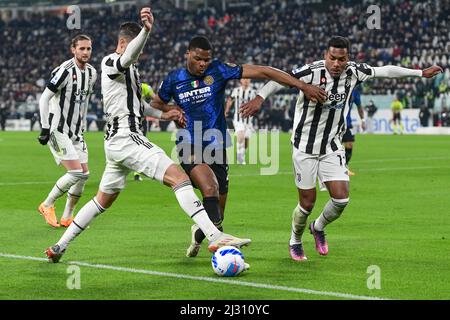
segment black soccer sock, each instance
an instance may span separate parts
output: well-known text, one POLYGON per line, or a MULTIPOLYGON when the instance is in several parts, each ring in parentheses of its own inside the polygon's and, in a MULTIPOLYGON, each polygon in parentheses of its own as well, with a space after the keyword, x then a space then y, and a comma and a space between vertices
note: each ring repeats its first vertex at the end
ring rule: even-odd
POLYGON ((352 154, 352 148, 345 148, 346 164, 347 166, 350 161, 352 154))
MULTIPOLYGON (((220 212, 219 201, 218 197, 207 197, 203 198, 203 205, 210 219, 214 224, 220 231, 223 231, 222 225, 222 220, 220 212)), ((205 236, 203 232, 199 229, 198 229, 195 234, 195 239, 197 243, 201 243, 205 238, 205 236)))

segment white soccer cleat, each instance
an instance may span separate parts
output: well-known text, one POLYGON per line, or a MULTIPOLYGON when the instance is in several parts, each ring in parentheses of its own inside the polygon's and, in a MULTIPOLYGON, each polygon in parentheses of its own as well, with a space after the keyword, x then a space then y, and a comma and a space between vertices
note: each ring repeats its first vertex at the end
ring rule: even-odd
POLYGON ((201 243, 196 242, 195 235, 196 231, 200 229, 199 228, 197 225, 198 224, 195 224, 191 226, 191 232, 192 234, 191 243, 186 252, 186 257, 195 257, 197 256, 201 246, 201 243))
POLYGON ((209 246, 208 244, 208 249, 210 252, 214 252, 218 250, 220 247, 227 246, 232 246, 238 248, 249 245, 251 243, 251 239, 244 239, 238 238, 228 234, 222 233, 216 240, 210 241, 209 246))

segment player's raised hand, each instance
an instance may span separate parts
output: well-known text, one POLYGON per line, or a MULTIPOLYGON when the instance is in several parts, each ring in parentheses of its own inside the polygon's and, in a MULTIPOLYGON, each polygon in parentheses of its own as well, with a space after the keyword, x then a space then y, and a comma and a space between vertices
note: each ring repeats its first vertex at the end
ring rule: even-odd
POLYGON ((240 106, 239 111, 243 118, 246 118, 252 116, 257 113, 260 109, 262 104, 263 104, 264 100, 262 97, 257 95, 255 98, 240 106))
POLYGON ((302 90, 306 98, 313 102, 318 102, 322 104, 326 101, 327 97, 327 95, 324 89, 319 88, 319 87, 308 84, 304 84, 306 85, 302 88, 302 90))
POLYGON ((40 134, 38 138, 39 143, 42 145, 46 145, 48 143, 50 136, 50 130, 48 129, 42 129, 40 134))
POLYGON ((442 73, 444 72, 442 68, 439 66, 433 66, 423 70, 423 77, 427 78, 431 78, 435 76, 440 73, 442 73))
POLYGON ((154 18, 150 7, 145 7, 141 9, 140 14, 141 20, 144 26, 147 31, 151 31, 154 22, 154 18))

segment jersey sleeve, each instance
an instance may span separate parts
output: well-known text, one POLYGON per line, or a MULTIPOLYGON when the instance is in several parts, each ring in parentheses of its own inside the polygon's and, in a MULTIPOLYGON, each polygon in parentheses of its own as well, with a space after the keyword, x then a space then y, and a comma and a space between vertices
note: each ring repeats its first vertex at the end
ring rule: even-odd
POLYGON ((354 63, 354 66, 357 79, 359 82, 363 82, 367 80, 375 77, 375 73, 374 68, 365 63, 354 63))
POLYGON ((290 74, 292 76, 307 83, 310 83, 312 80, 312 71, 310 66, 309 65, 305 65, 305 66, 298 68, 292 70, 290 74))
POLYGON ((120 56, 116 55, 117 56, 109 56, 104 59, 103 66, 108 75, 111 74, 115 74, 124 72, 126 69, 121 65, 120 60, 120 56))
POLYGON ((231 63, 226 63, 218 62, 217 68, 221 71, 221 72, 225 80, 237 79, 241 79, 243 70, 241 65, 239 65, 231 63))
POLYGON ((159 86, 158 95, 160 98, 164 103, 168 103, 171 99, 173 95, 172 91, 172 87, 170 77, 169 75, 159 86))
POLYGON ((47 87, 48 89, 55 93, 59 91, 62 87, 64 87, 67 82, 69 73, 69 71, 63 67, 59 67, 61 68, 57 69, 53 72, 52 72, 50 81, 48 82, 47 87))

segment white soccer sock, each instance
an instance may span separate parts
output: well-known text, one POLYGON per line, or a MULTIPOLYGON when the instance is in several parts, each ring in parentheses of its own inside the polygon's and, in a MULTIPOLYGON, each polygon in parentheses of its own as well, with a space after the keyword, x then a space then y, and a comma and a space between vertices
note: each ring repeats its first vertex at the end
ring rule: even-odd
POLYGON ((191 184, 189 181, 184 181, 186 182, 181 183, 173 188, 176 197, 181 207, 189 217, 191 217, 194 221, 199 227, 205 235, 209 241, 214 240, 222 234, 213 223, 209 218, 206 211, 203 206, 199 198, 197 197, 191 184))
POLYGON ((323 231, 326 225, 327 225, 339 218, 349 201, 349 198, 343 199, 337 199, 331 198, 327 203, 319 217, 315 221, 314 226, 315 230, 319 231, 323 231))
POLYGON ((298 204, 296 208, 294 210, 292 216, 292 223, 291 234, 290 245, 298 244, 303 243, 301 239, 305 229, 308 217, 309 216, 311 212, 304 209, 298 204))
POLYGON ((70 170, 58 180, 44 202, 45 207, 52 207, 57 199, 63 195, 64 193, 68 191, 70 187, 77 183, 83 177, 83 173, 81 169, 77 170, 70 170))
POLYGON ((78 181, 77 183, 70 187, 70 188, 67 193, 68 193, 67 198, 65 209, 62 216, 62 219, 66 219, 66 220, 72 217, 74 209, 80 198, 84 189, 84 187, 89 176, 89 172, 85 172, 84 174, 83 172, 83 178, 78 181))
POLYGON ((237 153, 238 159, 243 159, 241 160, 245 161, 245 142, 241 143, 238 143, 237 146, 237 153))
POLYGON ((76 216, 74 220, 69 226, 63 235, 57 243, 63 251, 65 250, 71 241, 75 239, 81 232, 85 230, 92 220, 101 213, 103 213, 106 209, 102 207, 94 196, 94 198, 83 206, 80 210, 76 216))

